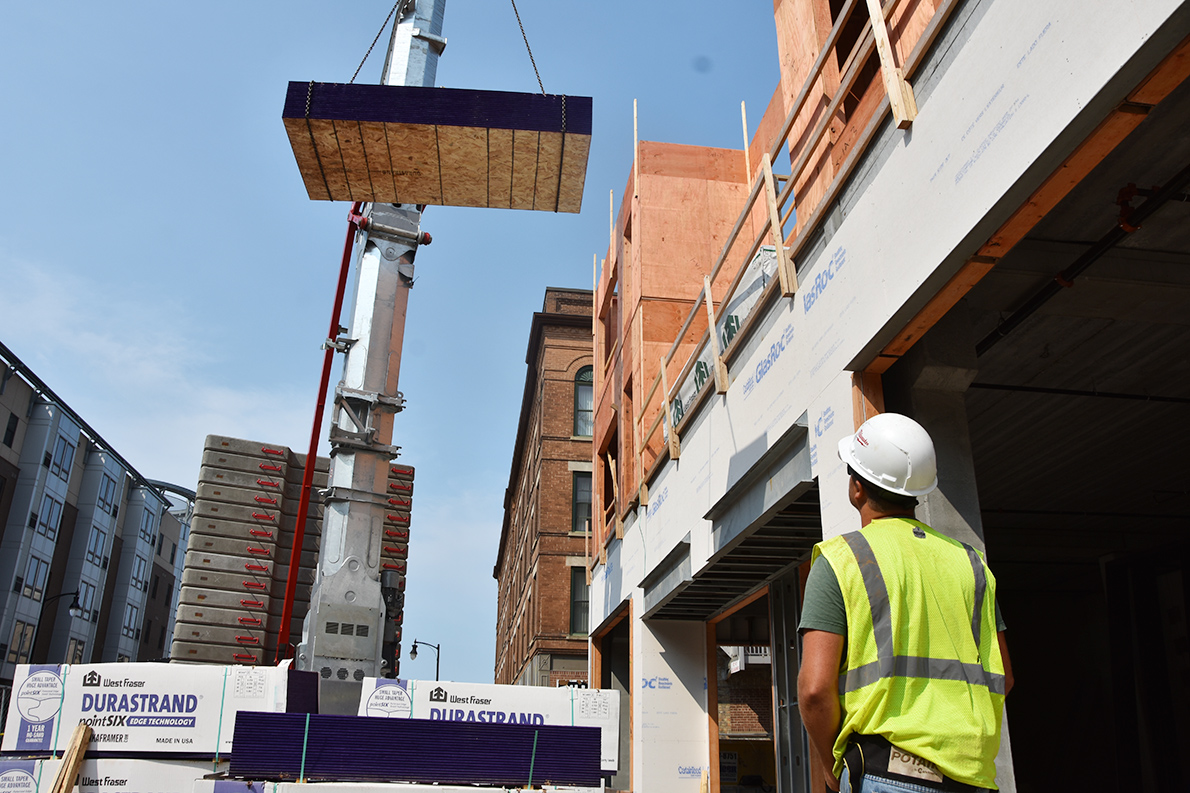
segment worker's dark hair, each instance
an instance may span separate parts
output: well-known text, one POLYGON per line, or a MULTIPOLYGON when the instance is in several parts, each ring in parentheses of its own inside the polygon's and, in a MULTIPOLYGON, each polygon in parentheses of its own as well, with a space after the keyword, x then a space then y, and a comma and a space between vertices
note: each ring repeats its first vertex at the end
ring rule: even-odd
POLYGON ((875 507, 883 511, 896 511, 916 508, 919 500, 915 497, 898 494, 878 486, 856 472, 852 466, 848 465, 847 470, 850 476, 858 480, 863 484, 868 501, 875 507))

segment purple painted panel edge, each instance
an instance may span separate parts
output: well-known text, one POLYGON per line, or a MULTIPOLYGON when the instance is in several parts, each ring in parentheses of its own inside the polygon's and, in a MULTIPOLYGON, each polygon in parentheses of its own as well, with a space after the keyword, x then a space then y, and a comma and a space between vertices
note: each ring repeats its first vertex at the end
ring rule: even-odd
MULTIPOLYGON (((512 129, 552 132, 562 132, 562 96, 481 90, 325 83, 315 82, 310 97, 310 117, 320 119, 512 129)), ((565 96, 566 133, 590 135, 592 127, 592 98, 580 96, 565 96)), ((289 82, 282 118, 305 118, 309 84, 305 82, 289 82)))

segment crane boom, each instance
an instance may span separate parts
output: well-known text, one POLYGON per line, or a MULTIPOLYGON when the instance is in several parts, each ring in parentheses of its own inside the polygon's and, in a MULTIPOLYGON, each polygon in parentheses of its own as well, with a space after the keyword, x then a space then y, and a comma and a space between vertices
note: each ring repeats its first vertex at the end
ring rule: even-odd
MULTIPOLYGON (((336 348, 345 353, 342 379, 336 388, 329 436, 331 461, 317 573, 296 659, 297 669, 319 672, 322 679, 320 703, 323 712, 355 713, 359 684, 364 678, 395 674, 399 652, 399 622, 404 603, 404 570, 387 569, 381 559, 387 503, 386 484, 390 465, 400 452, 393 442, 394 418, 405 407, 399 377, 409 291, 414 280, 414 261, 418 247, 429 239, 420 229, 421 208, 410 204, 367 204, 355 239, 356 263, 348 335, 334 340, 336 348)), ((433 86, 438 60, 446 42, 440 35, 446 0, 404 0, 398 9, 381 80, 386 85, 433 86)))

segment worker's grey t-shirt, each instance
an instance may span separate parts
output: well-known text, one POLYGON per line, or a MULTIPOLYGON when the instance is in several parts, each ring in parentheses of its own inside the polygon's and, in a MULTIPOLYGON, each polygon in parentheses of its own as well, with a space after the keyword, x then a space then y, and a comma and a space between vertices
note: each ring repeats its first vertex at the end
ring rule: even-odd
MULTIPOLYGON (((825 557, 820 557, 812 567, 807 578, 799 631, 812 630, 820 630, 840 635, 847 636, 846 608, 840 586, 835 572, 825 557)), ((998 632, 1006 629, 998 601, 995 605, 995 616, 998 632)))

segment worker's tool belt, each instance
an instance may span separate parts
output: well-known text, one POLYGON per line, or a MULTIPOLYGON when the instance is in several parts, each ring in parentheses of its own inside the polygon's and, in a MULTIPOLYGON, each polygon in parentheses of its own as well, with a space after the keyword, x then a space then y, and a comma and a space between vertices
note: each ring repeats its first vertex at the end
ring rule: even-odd
POLYGON ((933 763, 899 749, 880 736, 854 735, 844 757, 853 789, 859 790, 860 781, 866 774, 910 783, 950 793, 977 793, 985 789, 956 781, 942 774, 933 763))

